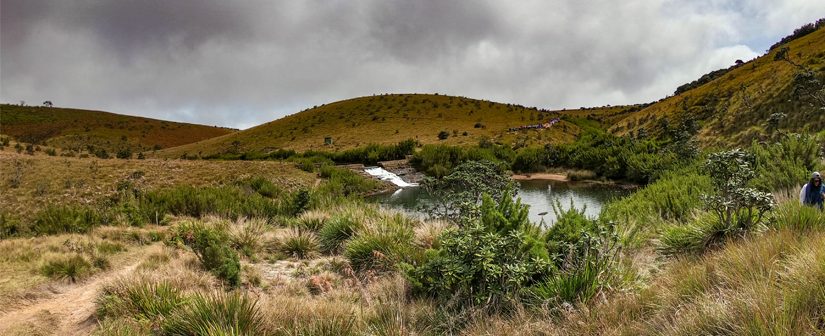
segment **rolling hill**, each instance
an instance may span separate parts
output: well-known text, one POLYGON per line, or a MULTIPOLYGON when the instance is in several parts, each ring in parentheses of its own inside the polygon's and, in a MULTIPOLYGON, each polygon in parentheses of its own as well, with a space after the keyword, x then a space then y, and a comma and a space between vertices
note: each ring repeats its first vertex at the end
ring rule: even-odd
POLYGON ((93 151, 89 148, 103 149, 112 154, 119 150, 127 148, 134 152, 146 151, 178 146, 218 136, 229 134, 235 131, 227 128, 181 123, 98 111, 62 108, 18 106, 14 105, 0 105, 0 134, 10 136, 21 142, 45 145, 73 151, 93 151))
POLYGON ((184 155, 205 155, 235 151, 246 152, 254 151, 265 152, 280 148, 300 150, 336 150, 352 148, 372 143, 393 143, 413 138, 423 144, 442 143, 457 145, 476 144, 481 137, 488 137, 501 142, 523 141, 529 144, 572 141, 586 127, 606 128, 608 123, 642 106, 605 107, 566 111, 551 111, 535 108, 468 98, 433 94, 386 94, 345 100, 316 107, 243 131, 158 152, 163 157, 177 157, 184 155), (508 132, 508 128, 547 122, 555 118, 562 119, 548 130, 508 132), (449 135, 446 139, 438 139, 442 131, 449 135), (324 144, 328 136, 333 144, 324 144))

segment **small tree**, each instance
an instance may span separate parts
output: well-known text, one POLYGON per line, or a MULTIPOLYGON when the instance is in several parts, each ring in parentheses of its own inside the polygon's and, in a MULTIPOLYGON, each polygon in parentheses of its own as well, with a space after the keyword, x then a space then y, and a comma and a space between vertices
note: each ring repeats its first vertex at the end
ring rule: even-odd
POLYGON ((457 223, 479 217, 479 206, 485 193, 495 201, 499 202, 512 191, 512 182, 508 174, 500 169, 495 163, 488 161, 469 161, 458 166, 449 174, 439 179, 427 177, 422 184, 425 189, 430 195, 434 196, 435 202, 424 209, 432 217, 447 219, 457 223))
POLYGON ((450 135, 448 131, 443 130, 438 133, 438 139, 440 140, 444 140, 448 139, 450 135))
POLYGON ((754 155, 741 149, 733 150, 711 154, 706 161, 705 168, 716 187, 716 195, 703 195, 707 208, 714 212, 723 226, 731 230, 747 231, 762 221, 764 214, 773 209, 775 202, 772 194, 747 187, 749 182, 758 175, 754 169, 755 163, 754 155))

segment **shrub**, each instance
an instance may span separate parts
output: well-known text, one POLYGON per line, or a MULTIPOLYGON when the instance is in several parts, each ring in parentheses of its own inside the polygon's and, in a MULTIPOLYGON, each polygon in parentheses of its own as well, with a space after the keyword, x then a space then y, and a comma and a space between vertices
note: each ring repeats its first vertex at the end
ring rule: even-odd
POLYGON ((55 279, 68 279, 73 282, 90 274, 92 270, 92 264, 79 254, 75 254, 70 257, 61 257, 47 261, 40 269, 42 275, 55 279))
POLYGON ((205 269, 209 271, 219 278, 234 286, 239 285, 240 275, 240 264, 238 254, 229 247, 230 240, 226 232, 218 228, 207 226, 199 222, 186 222, 180 224, 176 229, 172 239, 183 243, 192 249, 205 269))
POLYGON ((571 202, 570 207, 565 211, 557 200, 553 206, 553 210, 557 219, 545 234, 546 247, 549 255, 559 268, 564 262, 578 262, 588 251, 584 243, 588 237, 597 234, 599 229, 597 221, 589 218, 585 214, 586 209, 576 209, 571 202))
POLYGON ((790 134, 783 137, 779 142, 768 145, 762 145, 755 143, 750 147, 755 159, 756 178, 752 181, 751 185, 765 191, 779 190, 796 187, 808 179, 811 171, 817 170, 821 165, 821 148, 817 136, 807 135, 790 134))
POLYGON ((707 159, 705 167, 717 191, 716 195, 705 195, 703 199, 707 207, 713 211, 724 226, 731 229, 749 230, 762 221, 764 214, 773 209, 776 204, 771 194, 759 191, 745 186, 757 175, 753 168, 755 157, 751 154, 739 149, 734 150, 712 154, 707 159))
POLYGON ((432 217, 448 219, 454 222, 463 219, 471 220, 479 215, 479 207, 483 195, 490 195, 493 200, 499 201, 512 190, 513 186, 509 175, 493 162, 487 161, 468 161, 458 166, 448 175, 438 179, 426 177, 422 185, 434 199, 441 201, 428 205, 426 212, 432 217))
POLYGON ((157 223, 167 214, 182 216, 200 217, 211 214, 232 219, 243 217, 271 218, 283 213, 277 203, 257 193, 251 195, 236 187, 209 187, 197 188, 189 186, 178 186, 173 188, 150 192, 146 193, 139 201, 140 211, 153 222, 157 223))
POLYGON ((329 253, 339 250, 343 243, 343 242, 352 237, 357 230, 361 229, 362 225, 351 216, 345 215, 338 215, 327 220, 319 232, 320 244, 322 251, 329 253))
POLYGON ((235 184, 242 187, 248 188, 253 191, 265 197, 272 198, 280 195, 284 192, 269 180, 263 177, 257 176, 259 177, 248 178, 236 181, 235 184))
POLYGON ((315 194, 329 196, 359 196, 379 189, 383 186, 381 182, 373 179, 367 178, 355 172, 348 169, 331 166, 325 166, 320 169, 319 175, 328 180, 315 190, 315 194))
POLYGON ((227 335, 260 335, 265 334, 264 316, 260 311, 256 301, 243 294, 235 292, 206 295, 198 293, 193 296, 185 308, 177 311, 167 320, 162 324, 162 330, 165 335, 197 336, 227 335))
POLYGON ((314 256, 317 252, 319 248, 318 240, 314 233, 305 230, 295 229, 289 229, 280 240, 278 246, 278 250, 283 253, 292 257, 299 258, 308 258, 314 256))
POLYGON ((16 219, 9 215, 4 212, 0 212, 0 239, 14 237, 24 233, 24 229, 21 225, 16 219))
POLYGON ((445 140, 449 138, 450 134, 448 131, 444 130, 443 130, 439 132, 437 137, 438 137, 439 140, 445 140))
POLYGON ((94 227, 100 224, 101 218, 99 214, 96 210, 89 207, 81 206, 62 206, 50 205, 35 215, 35 218, 30 228, 31 232, 37 235, 49 235, 65 233, 84 233, 89 231, 94 227))

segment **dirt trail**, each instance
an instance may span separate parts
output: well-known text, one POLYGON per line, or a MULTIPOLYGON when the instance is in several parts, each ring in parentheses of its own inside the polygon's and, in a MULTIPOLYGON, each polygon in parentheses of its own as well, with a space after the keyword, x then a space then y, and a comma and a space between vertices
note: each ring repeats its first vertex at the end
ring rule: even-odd
POLYGON ((66 286, 53 295, 45 299, 37 300, 13 310, 0 314, 0 335, 89 335, 96 325, 94 314, 96 305, 95 300, 102 285, 118 277, 126 275, 134 271, 140 263, 141 258, 129 258, 128 266, 109 272, 100 274, 77 284, 66 286))

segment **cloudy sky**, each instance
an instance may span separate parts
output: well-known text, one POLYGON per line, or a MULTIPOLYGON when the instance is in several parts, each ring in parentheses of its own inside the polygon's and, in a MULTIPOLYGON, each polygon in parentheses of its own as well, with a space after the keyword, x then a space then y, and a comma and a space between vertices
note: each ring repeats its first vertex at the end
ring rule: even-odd
POLYGON ((712 70, 761 55, 770 45, 803 24, 825 17, 825 0, 586 0, 503 1, 389 0, 341 1, 299 0, 290 1, 160 0, 0 0, 0 101, 38 103, 48 99, 58 106, 96 109, 180 121, 245 128, 317 105, 347 98, 382 93, 440 93, 548 108, 612 105, 653 101, 672 93, 676 87, 712 70))

